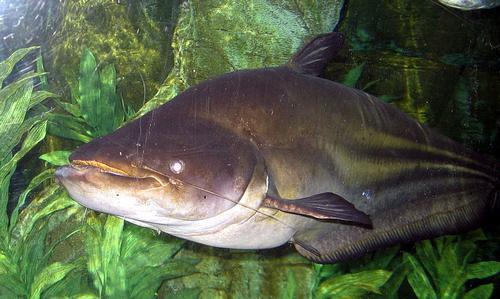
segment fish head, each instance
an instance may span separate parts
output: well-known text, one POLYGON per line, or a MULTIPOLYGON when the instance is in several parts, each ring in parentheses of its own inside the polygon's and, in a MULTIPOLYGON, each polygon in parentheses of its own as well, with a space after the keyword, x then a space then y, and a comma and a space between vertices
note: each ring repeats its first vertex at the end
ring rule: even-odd
POLYGON ((254 145, 246 139, 235 135, 228 130, 203 120, 178 117, 166 119, 156 119, 154 113, 150 113, 106 136, 96 139, 76 149, 70 157, 70 165, 60 168, 56 172, 56 178, 67 190, 72 198, 84 206, 94 210, 141 222, 164 224, 178 220, 189 221, 209 218, 219 214, 238 204, 253 176, 259 160, 254 145))

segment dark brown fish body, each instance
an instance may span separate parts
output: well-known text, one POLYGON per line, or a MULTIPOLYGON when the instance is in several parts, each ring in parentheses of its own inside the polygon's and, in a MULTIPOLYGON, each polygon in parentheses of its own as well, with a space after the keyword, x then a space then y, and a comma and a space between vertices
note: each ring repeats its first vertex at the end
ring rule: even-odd
MULTIPOLYGON (((72 157, 76 164, 96 166, 95 161, 127 176, 145 178, 154 177, 163 188, 162 180, 196 187, 190 194, 198 199, 189 202, 189 208, 175 217, 188 221, 201 219, 199 227, 210 227, 209 233, 197 234, 193 224, 184 232, 176 221, 147 220, 106 209, 93 208, 118 215, 132 221, 209 245, 236 248, 265 248, 277 246, 287 241, 293 242, 300 253, 316 262, 334 262, 402 241, 412 241, 465 230, 478 226, 487 211, 493 204, 498 182, 495 166, 462 146, 420 124, 395 108, 363 92, 311 75, 311 71, 301 65, 304 53, 298 53, 297 64, 283 67, 233 72, 192 87, 168 103, 106 137, 83 146, 72 157), (171 175, 173 158, 195 167, 184 178, 171 175), (224 218, 222 227, 214 219, 237 208, 249 212, 236 222, 224 218), (332 193, 342 208, 315 195, 332 193), (318 220, 323 214, 334 215, 326 220, 318 220), (267 240, 252 241, 260 237, 267 240)), ((71 189, 64 181, 65 173, 59 177, 73 196, 71 189)))

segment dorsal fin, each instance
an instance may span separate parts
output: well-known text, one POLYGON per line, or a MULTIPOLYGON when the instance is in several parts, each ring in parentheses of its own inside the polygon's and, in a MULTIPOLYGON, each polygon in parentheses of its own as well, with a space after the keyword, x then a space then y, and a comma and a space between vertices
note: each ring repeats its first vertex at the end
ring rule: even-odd
POLYGON ((288 63, 288 66, 295 71, 304 74, 319 76, 324 70, 327 64, 337 53, 342 47, 344 40, 343 34, 336 32, 320 35, 316 37, 300 49, 291 59, 288 63))

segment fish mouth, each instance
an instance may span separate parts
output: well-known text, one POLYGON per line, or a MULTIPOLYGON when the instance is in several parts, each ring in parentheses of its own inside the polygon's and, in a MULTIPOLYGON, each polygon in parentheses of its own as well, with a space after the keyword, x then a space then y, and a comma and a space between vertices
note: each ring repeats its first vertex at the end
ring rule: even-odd
POLYGON ((110 173, 110 174, 123 176, 130 177, 135 177, 126 172, 122 170, 108 165, 101 162, 96 161, 76 160, 72 160, 69 166, 76 169, 83 169, 91 167, 95 168, 101 171, 101 172, 110 173))
POLYGON ((78 178, 79 179, 83 179, 89 182, 88 175, 97 174, 101 177, 104 175, 115 180, 134 180, 134 182, 143 181, 148 181, 153 180, 156 186, 165 186, 169 181, 153 173, 145 173, 141 175, 135 175, 125 171, 98 161, 86 160, 72 160, 70 164, 63 167, 58 168, 55 173, 55 179, 57 183, 64 186, 65 181, 78 178))

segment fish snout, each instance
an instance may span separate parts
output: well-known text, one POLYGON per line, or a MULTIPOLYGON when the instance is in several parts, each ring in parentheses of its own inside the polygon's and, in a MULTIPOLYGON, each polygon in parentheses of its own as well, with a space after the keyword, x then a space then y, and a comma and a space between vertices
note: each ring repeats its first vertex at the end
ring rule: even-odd
POLYGON ((55 176, 55 182, 60 185, 64 185, 63 181, 64 183, 65 178, 67 178, 69 174, 67 173, 70 171, 69 166, 64 166, 56 169, 54 176, 55 176))

